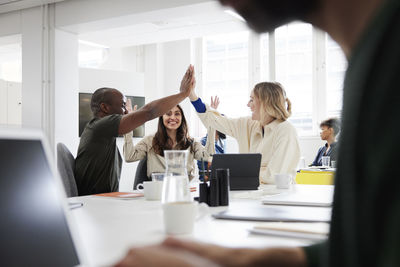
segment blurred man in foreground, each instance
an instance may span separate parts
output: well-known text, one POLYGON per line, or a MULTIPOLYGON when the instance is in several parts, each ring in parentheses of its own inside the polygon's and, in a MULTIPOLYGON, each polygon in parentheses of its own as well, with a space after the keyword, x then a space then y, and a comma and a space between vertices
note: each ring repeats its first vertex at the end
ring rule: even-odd
POLYGON ((159 259, 162 266, 168 266, 172 261, 175 266, 195 266, 197 261, 188 262, 183 254, 199 257, 223 266, 348 266, 356 267, 371 266, 400 266, 400 196, 399 192, 400 184, 397 158, 400 147, 398 140, 400 136, 398 120, 400 113, 398 106, 400 99, 399 87, 400 81, 400 0, 220 0, 223 4, 231 6, 246 19, 249 25, 258 32, 271 31, 276 27, 296 19, 308 22, 329 33, 334 40, 339 43, 349 60, 344 87, 342 126, 331 228, 329 239, 325 242, 302 248, 247 249, 233 249, 175 240, 167 240, 161 245, 151 249, 142 248, 132 249, 124 259, 116 266, 134 266, 147 265, 149 257, 156 257, 154 253, 160 253, 159 259), (164 251, 168 251, 167 257, 160 256, 164 251))

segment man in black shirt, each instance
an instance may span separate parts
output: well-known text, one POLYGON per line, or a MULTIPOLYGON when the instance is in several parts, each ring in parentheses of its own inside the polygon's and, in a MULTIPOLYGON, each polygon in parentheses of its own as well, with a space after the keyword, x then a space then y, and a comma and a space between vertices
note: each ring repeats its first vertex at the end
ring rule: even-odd
POLYGON ((128 114, 126 107, 126 99, 122 93, 115 89, 111 88, 101 88, 95 91, 91 100, 91 107, 94 117, 86 126, 82 134, 75 163, 75 177, 77 184, 79 195, 84 195, 101 193, 118 191, 122 164, 122 160, 116 144, 116 137, 127 133, 141 125, 147 121, 161 116, 188 96, 195 83, 193 72, 193 65, 189 67, 182 80, 179 93, 151 102, 134 112, 128 114))
POLYGON ((221 266, 334 266, 347 267, 382 266, 400 266, 400 187, 398 155, 400 150, 399 104, 400 100, 400 0, 220 0, 236 9, 256 31, 270 31, 282 24, 298 19, 311 23, 329 33, 340 45, 349 60, 349 64, 344 84, 342 120, 342 129, 335 182, 335 191, 330 234, 328 240, 322 243, 302 248, 242 249, 235 249, 175 240, 168 240, 161 246, 134 249, 116 266, 143 266, 150 262, 154 265, 171 266, 194 266, 194 261, 189 262, 182 255, 186 252, 209 260, 221 266))

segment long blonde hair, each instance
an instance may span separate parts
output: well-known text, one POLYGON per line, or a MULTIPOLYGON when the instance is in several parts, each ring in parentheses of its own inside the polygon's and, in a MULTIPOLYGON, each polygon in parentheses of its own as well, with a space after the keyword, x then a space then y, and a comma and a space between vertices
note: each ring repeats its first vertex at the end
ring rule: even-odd
POLYGON ((265 120, 267 114, 275 119, 285 121, 290 117, 291 113, 291 104, 290 100, 286 96, 285 91, 280 83, 276 82, 262 82, 257 84, 256 84, 253 90, 255 97, 257 97, 260 103, 260 117, 261 121, 265 120))

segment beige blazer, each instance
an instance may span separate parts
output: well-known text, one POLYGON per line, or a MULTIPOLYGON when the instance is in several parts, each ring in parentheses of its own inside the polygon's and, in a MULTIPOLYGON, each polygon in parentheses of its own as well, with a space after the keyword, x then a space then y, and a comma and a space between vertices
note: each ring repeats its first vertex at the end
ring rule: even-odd
MULTIPOLYGON (((135 145, 133 143, 133 132, 124 135, 124 142, 123 151, 124 157, 126 162, 131 162, 138 161, 146 157, 147 157, 147 176, 150 177, 152 172, 165 172, 166 165, 164 157, 161 156, 155 153, 154 149, 152 147, 152 143, 154 135, 145 136, 144 138, 135 145)), ((195 164, 194 160, 203 160, 207 161, 215 152, 214 140, 215 138, 215 130, 209 128, 207 141, 205 148, 199 141, 194 141, 193 150, 192 153, 188 147, 188 155, 187 170, 189 178, 190 179, 194 178, 195 164)))

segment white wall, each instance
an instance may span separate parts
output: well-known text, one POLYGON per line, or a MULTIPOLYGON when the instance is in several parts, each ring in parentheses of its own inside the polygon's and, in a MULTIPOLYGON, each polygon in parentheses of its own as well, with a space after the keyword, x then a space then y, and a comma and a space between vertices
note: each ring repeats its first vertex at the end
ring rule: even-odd
POLYGON ((321 140, 319 136, 314 136, 316 137, 300 137, 299 140, 300 148, 301 152, 301 156, 304 157, 306 165, 309 165, 314 159, 318 151, 319 147, 323 146, 325 143, 321 140))
POLYGON ((43 75, 43 33, 42 29, 43 25, 42 20, 42 12, 40 8, 34 8, 21 11, 22 50, 23 59, 22 70, 22 99, 23 103, 22 110, 22 124, 28 127, 43 128, 42 111, 45 106, 44 100, 44 94, 42 81, 43 75))
POLYGON ((0 25, 2 25, 0 28, 0 36, 4 36, 17 34, 21 33, 21 11, 15 11, 17 12, 13 12, 2 14, 0 16, 0 25), (3 25, 7 25, 6 27, 4 26, 3 25))

